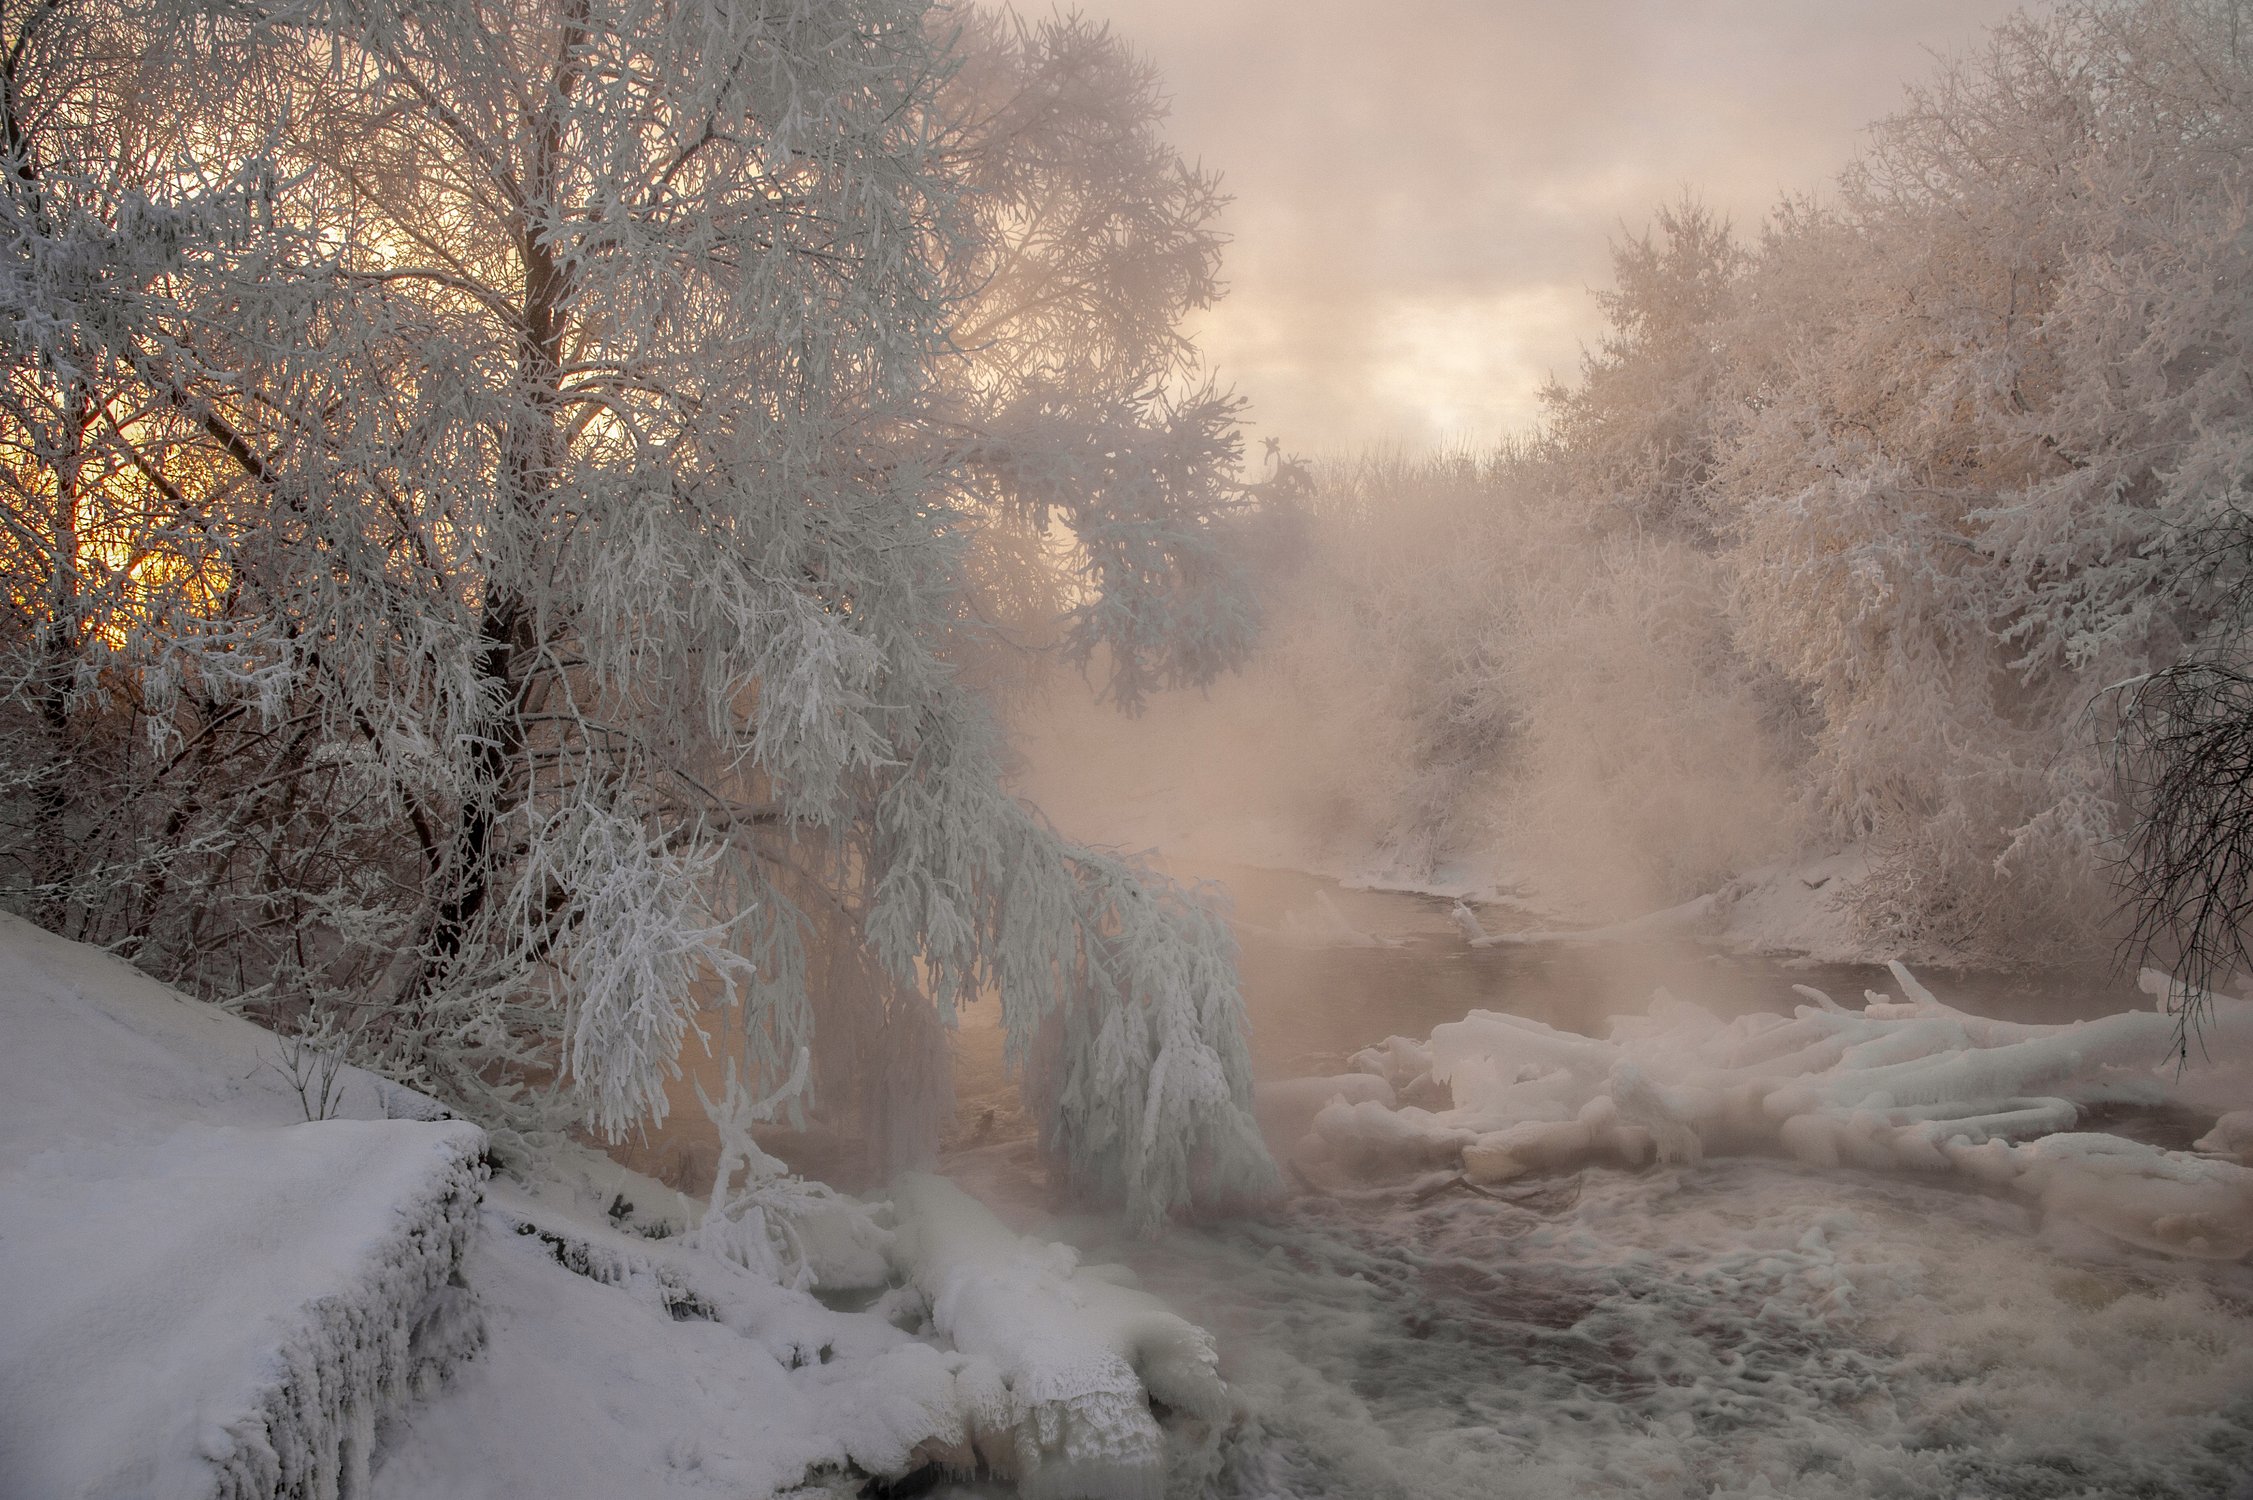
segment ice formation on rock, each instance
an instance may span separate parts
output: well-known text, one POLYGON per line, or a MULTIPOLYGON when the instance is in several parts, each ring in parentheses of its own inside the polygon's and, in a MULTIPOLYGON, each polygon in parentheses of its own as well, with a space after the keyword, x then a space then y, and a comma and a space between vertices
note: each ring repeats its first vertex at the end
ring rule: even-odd
POLYGON ((901 1214, 896 1251, 913 1284, 928 1296, 934 1323, 967 1359, 956 1376, 968 1415, 968 1446, 957 1462, 981 1461, 991 1472, 1012 1477, 1028 1500, 1156 1500, 1167 1491, 1172 1446, 1215 1444, 1233 1413, 1211 1337, 1128 1284, 1123 1268, 1080 1266, 1069 1247, 1021 1238, 953 1184, 933 1176, 912 1176, 896 1187, 894 1200, 901 1214), (1152 1411, 1154 1402, 1169 1410, 1176 1432, 1173 1444, 1152 1411))
MULTIPOLYGON (((2132 1243, 2178 1255, 2233 1260, 2253 1251, 2253 1169, 2238 1159, 2253 1135, 2227 1115, 2194 1154, 2076 1129, 2090 1105, 2162 1104, 2180 1096, 2175 1016, 2162 1008, 2058 1026, 2001 1022, 1944 1005, 1898 962, 1891 967, 1905 999, 1872 993, 1854 1010, 1811 988, 1793 1016, 1753 1013, 1728 1022, 1660 991, 1645 1016, 1613 1018, 1607 1040, 1577 1035, 1523 1017, 1483 1011, 1435 1028, 1427 1044, 1396 1037, 1354 1056, 1354 1065, 1408 1098, 1432 1082, 1445 1088, 1452 1107, 1430 1110, 1332 1091, 1293 1153, 1302 1170, 1318 1178, 1456 1168, 1479 1184, 1590 1163, 1692 1162, 1713 1154, 1779 1149, 1813 1166, 1950 1171, 2015 1188, 2044 1207, 2132 1243)), ((2253 1003, 2215 996, 2202 1047, 2227 1060, 2253 1056, 2253 1003)))

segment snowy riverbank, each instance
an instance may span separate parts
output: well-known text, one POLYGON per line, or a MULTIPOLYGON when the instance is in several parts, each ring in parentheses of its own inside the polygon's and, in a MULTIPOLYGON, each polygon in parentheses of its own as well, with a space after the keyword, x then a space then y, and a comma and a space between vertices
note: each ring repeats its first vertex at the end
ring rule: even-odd
POLYGON ((195 1497, 336 1494, 409 1500, 836 1493, 929 1471, 995 1476, 1043 1498, 1158 1495, 1172 1474, 1220 1464, 1236 1418, 1208 1337, 1132 1287, 1120 1269, 1082 1266, 1069 1248, 1012 1235, 967 1196, 933 1180, 893 1203, 862 1205, 785 1180, 772 1183, 765 1216, 712 1222, 705 1206, 562 1139, 534 1142, 536 1162, 488 1183, 485 1135, 409 1090, 301 1052, 262 1028, 158 986, 115 959, 0 917, 0 1495, 195 1497), (744 1252, 772 1226, 780 1264, 744 1252))

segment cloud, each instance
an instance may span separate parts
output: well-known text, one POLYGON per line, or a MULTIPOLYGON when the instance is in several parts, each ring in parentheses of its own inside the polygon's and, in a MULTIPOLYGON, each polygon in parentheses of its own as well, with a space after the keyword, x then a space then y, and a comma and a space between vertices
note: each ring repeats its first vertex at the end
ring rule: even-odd
POLYGON ((1686 187, 1750 228, 1784 191, 1820 189, 1853 152, 1863 126, 1900 104, 1904 86, 1933 70, 1932 52, 1961 52, 2016 6, 1997 0, 1402 0, 1089 0, 1091 13, 1110 20, 1162 68, 1175 102, 1172 136, 1186 153, 1221 171, 1235 200, 1228 213, 1230 298, 1200 325, 1207 356, 1252 401, 1259 426, 1302 452, 1384 441, 1420 448, 1451 440, 1491 441, 1532 418, 1537 388, 1552 373, 1569 376, 1601 325, 1587 290, 1609 282, 1608 243, 1686 187))

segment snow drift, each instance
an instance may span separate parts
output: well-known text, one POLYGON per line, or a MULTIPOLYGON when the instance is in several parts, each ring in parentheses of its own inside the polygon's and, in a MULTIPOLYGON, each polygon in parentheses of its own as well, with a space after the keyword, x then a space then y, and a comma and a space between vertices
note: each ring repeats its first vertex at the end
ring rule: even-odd
MULTIPOLYGON (((1019 1237, 960 1189, 941 1178, 917 1174, 897 1186, 894 1199, 904 1216, 897 1253, 913 1281, 929 1298, 933 1321, 969 1359, 956 1377, 966 1397, 970 1445, 988 1470, 1014 1479, 1028 1500, 1073 1496, 1155 1500, 1167 1491, 1170 1446, 1152 1407, 1162 1403, 1192 1444, 1210 1447, 1233 1410, 1210 1335, 1168 1311, 1158 1300, 1122 1282, 1124 1267, 1081 1267, 1069 1247, 1019 1237)), ((967 1450, 956 1465, 971 1468, 967 1450)))

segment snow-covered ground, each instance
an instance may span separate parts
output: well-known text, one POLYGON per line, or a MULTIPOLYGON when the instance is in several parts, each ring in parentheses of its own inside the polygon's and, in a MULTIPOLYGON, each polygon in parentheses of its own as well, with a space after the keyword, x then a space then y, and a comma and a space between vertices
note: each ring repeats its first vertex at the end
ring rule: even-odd
POLYGON ((337 1079, 346 1118, 308 1122, 276 1038, 232 1017, 180 998, 109 958, 0 916, 0 1493, 28 1496, 356 1494, 373 1455, 378 1422, 434 1383, 476 1344, 481 1327, 457 1280, 476 1219, 484 1135, 470 1125, 429 1120, 430 1102, 359 1073, 337 1079))
POLYGON ((986 1145, 954 1163, 1029 1239, 934 1179, 865 1215, 878 1243, 835 1228, 801 1235, 802 1290, 697 1246, 700 1203, 562 1141, 526 1179, 482 1181, 481 1137, 409 1091, 342 1069, 329 1120, 310 1122, 286 1048, 270 1033, 158 987, 107 957, 0 920, 0 1495, 338 1493, 407 1500, 858 1493, 869 1477, 972 1468, 1031 1496, 1187 1494, 1282 1497, 2164 1497, 2241 1500, 2253 1471, 2253 1266, 2187 1241, 2235 1222, 2209 1205, 2145 1201, 2177 1179, 2235 1190, 2228 1159, 2253 1144, 2253 1118, 2208 1131, 2200 1170, 2168 1175, 2186 1153, 2122 1143, 2144 1235, 2041 1173, 2040 1090, 2098 1113, 2172 1092, 2181 1135, 2205 1130, 2247 1075, 2120 1076, 2149 1023, 2055 1031, 1982 1022, 1922 997, 1720 1021, 1661 1005, 1604 1041, 1500 1017, 1372 1051, 1346 1082, 1304 1081, 1265 1091, 1270 1130, 1370 1145, 1273 1212, 1136 1242, 1111 1219, 1049 1219, 1022 1141, 986 1145), (1765 1147, 1730 1112, 1799 1089, 1765 1147), (1981 1106, 1893 1119, 1934 1078, 1981 1106), (1703 1159, 1649 1165, 1668 1121, 1696 1140, 1703 1159), (1961 1170, 1907 1171, 1896 1157, 1921 1140, 1961 1170), (1804 1114, 1838 1127, 1818 1143, 1782 1126, 1804 1114))
POLYGON ((855 1493, 872 1477, 907 1477, 931 1465, 1010 1476, 1028 1496, 1156 1496, 1170 1468, 1212 1469, 1234 1425, 1206 1335, 1061 1246, 1019 1240, 965 1196, 936 1183, 898 1205, 869 1206, 795 1186, 789 1277, 745 1264, 741 1238, 699 1218, 705 1207, 569 1141, 534 1142, 540 1161, 517 1178, 487 1181, 485 1135, 420 1096, 350 1067, 329 1069, 259 1027, 156 985, 117 960, 0 916, 0 1492, 9 1499, 308 1495, 428 1500, 855 1493))

